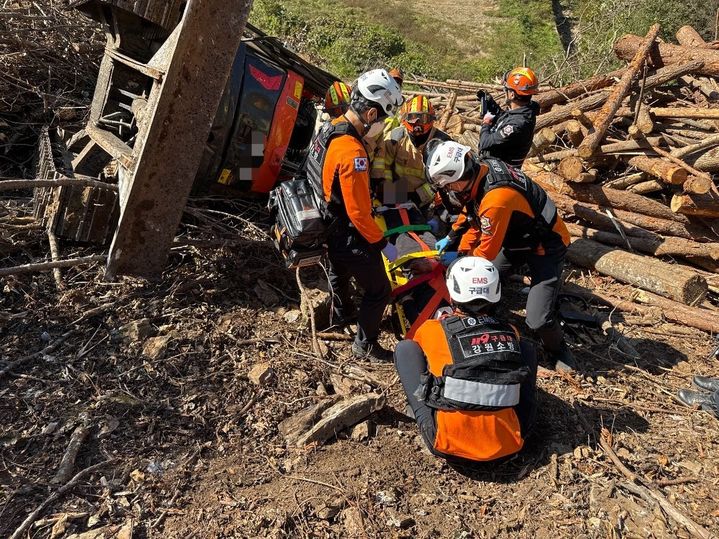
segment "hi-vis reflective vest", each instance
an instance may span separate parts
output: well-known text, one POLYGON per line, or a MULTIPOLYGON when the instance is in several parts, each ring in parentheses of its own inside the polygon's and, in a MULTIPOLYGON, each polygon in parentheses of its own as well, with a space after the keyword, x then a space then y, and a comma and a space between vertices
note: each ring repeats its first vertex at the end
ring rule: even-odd
MULTIPOLYGON (((406 194, 416 193, 421 205, 427 204, 433 200, 434 193, 426 179, 423 152, 427 142, 419 146, 414 145, 405 127, 401 126, 394 129, 390 133, 379 146, 372 164, 371 179, 376 180, 384 180, 385 199, 393 184, 397 190, 406 194)), ((433 127, 425 141, 435 138, 442 140, 449 140, 449 136, 433 127)), ((386 203, 399 203, 406 202, 406 200, 399 200, 393 201, 385 200, 386 203)))
POLYGON ((489 461, 516 453, 523 447, 524 442, 518 417, 514 407, 519 404, 521 384, 529 374, 529 368, 521 356, 518 333, 512 327, 488 316, 474 317, 452 315, 439 320, 429 320, 422 325, 413 338, 420 346, 428 359, 429 374, 423 378, 420 395, 428 406, 435 408, 436 434, 433 448, 440 454, 476 461, 489 461))

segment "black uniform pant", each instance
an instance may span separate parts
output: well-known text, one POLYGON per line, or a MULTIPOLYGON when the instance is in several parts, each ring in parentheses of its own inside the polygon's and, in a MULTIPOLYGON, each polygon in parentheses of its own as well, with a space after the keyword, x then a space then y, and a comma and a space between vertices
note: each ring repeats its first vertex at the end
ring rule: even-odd
MULTIPOLYGON (((394 355, 395 366, 399 375, 404 391, 417 423, 422 437, 429 450, 434 453, 434 445, 436 434, 435 410, 431 408, 417 398, 415 394, 421 383, 421 376, 428 371, 427 360, 421 348, 415 341, 405 340, 397 344, 394 355)), ((522 356, 529 368, 529 376, 521 386, 520 391, 520 402, 514 408, 520 423, 522 436, 525 440, 531 433, 536 419, 536 392, 537 358, 535 349, 530 343, 522 342, 521 347, 522 356)))
POLYGON ((357 321, 358 329, 355 342, 364 347, 376 341, 384 310, 390 298, 391 288, 384 266, 381 251, 367 243, 363 238, 358 238, 356 230, 351 229, 335 233, 328 242, 329 270, 329 277, 333 306, 333 319, 337 321, 348 320, 354 312, 354 304, 350 292, 350 278, 354 278, 363 291, 357 321))
POLYGON ((528 264, 532 281, 526 305, 526 323, 529 328, 536 331, 541 339, 545 349, 550 352, 557 352, 563 345, 563 332, 556 315, 556 300, 562 285, 562 274, 566 249, 558 249, 541 255, 528 251, 512 251, 503 249, 493 262, 503 279, 507 277, 523 264, 528 264))

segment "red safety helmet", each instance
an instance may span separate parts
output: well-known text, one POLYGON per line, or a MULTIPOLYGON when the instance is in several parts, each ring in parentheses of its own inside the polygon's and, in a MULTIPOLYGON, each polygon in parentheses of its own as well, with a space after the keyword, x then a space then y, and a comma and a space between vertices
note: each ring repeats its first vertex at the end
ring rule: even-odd
POLYGON ((435 112, 432 104, 427 97, 419 95, 404 103, 400 111, 400 115, 402 122, 408 133, 418 136, 425 135, 431 131, 435 118, 435 112))
POLYGON ((504 79, 504 88, 513 90, 517 95, 524 96, 534 95, 538 93, 539 82, 538 78, 532 69, 524 67, 518 67, 506 73, 504 79))
POLYGON ((324 111, 333 118, 338 117, 343 114, 348 110, 350 103, 352 90, 348 85, 340 81, 335 81, 326 92, 324 104, 324 111))

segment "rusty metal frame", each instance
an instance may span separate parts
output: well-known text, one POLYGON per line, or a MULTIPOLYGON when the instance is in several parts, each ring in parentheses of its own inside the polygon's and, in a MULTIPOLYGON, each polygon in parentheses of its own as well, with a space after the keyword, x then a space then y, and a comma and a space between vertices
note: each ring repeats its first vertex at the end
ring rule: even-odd
POLYGON ((161 275, 201 158, 202 152, 249 15, 252 0, 189 0, 182 20, 162 47, 144 67, 164 74, 154 82, 145 113, 148 121, 141 125, 129 160, 125 158, 121 165, 120 197, 121 211, 120 220, 111 246, 106 272, 109 279, 121 273, 152 278, 161 275))

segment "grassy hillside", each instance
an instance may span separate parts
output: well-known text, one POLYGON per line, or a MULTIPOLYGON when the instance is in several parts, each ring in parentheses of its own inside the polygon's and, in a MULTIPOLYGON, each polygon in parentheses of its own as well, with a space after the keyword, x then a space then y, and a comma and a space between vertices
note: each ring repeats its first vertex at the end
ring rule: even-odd
POLYGON ((521 63, 525 52, 530 63, 538 63, 561 50, 559 38, 552 21, 551 5, 545 0, 422 1, 409 3, 404 0, 255 0, 251 21, 267 31, 287 39, 291 45, 319 60, 339 76, 351 78, 364 69, 380 66, 399 66, 412 73, 429 77, 484 80, 496 76, 514 65, 521 63))
POLYGON ((287 40, 289 44, 343 78, 350 79, 365 69, 381 66, 399 66, 414 74, 434 78, 454 78, 483 81, 490 80, 526 59, 527 64, 537 69, 543 79, 559 83, 589 75, 596 71, 609 69, 616 64, 611 48, 615 39, 625 33, 644 34, 653 22, 658 21, 662 24, 664 38, 671 40, 676 29, 684 24, 692 24, 709 39, 714 39, 714 16, 719 4, 719 0, 688 1, 683 0, 510 0, 332 0, 255 0, 251 21, 266 31, 287 40), (561 39, 556 26, 558 20, 563 31, 561 39), (570 43, 571 54, 564 52, 570 43))

